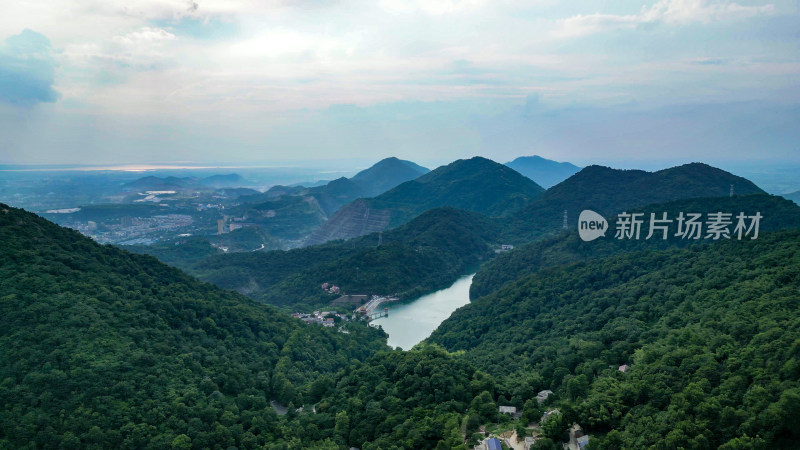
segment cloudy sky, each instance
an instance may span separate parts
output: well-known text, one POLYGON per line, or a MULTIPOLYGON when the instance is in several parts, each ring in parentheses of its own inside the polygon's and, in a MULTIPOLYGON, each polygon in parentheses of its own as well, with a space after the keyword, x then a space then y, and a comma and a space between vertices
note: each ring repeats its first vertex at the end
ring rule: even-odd
POLYGON ((0 16, 0 163, 94 163, 291 161, 342 158, 372 159, 393 155, 430 164, 479 154, 502 162, 525 153, 581 163, 609 161, 800 160, 800 15, 797 1, 639 0, 635 1, 467 0, 301 0, 297 1, 201 0, 10 0, 0 16))

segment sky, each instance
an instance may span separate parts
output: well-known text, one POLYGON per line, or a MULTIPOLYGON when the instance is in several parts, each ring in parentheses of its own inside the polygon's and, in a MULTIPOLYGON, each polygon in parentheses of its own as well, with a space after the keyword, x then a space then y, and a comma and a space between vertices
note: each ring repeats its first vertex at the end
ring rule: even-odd
POLYGON ((254 162, 371 160, 394 155, 430 166, 477 154, 502 162, 532 154, 580 164, 609 162, 642 167, 672 161, 800 162, 800 15, 797 1, 774 0, 768 2, 700 0, 617 1, 485 0, 300 0, 296 1, 202 0, 9 0, 0 16, 0 164, 72 164, 254 162))

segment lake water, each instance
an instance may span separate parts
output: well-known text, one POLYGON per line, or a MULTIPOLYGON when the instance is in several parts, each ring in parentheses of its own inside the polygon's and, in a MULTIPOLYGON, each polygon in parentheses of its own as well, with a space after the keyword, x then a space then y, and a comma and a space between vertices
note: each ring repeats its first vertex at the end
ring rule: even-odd
POLYGON ((397 305, 390 305, 389 316, 377 319, 370 323, 376 325, 380 325, 388 335, 388 344, 392 347, 400 347, 406 351, 426 338, 446 319, 458 308, 469 303, 469 290, 474 274, 461 277, 450 287, 421 297, 409 303, 397 305))

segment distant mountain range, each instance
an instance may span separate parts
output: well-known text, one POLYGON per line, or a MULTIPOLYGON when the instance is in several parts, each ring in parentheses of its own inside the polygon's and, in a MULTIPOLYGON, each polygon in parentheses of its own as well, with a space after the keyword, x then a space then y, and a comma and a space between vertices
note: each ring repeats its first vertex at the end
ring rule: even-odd
POLYGON ((504 216, 522 207, 544 191, 542 187, 512 169, 485 158, 476 157, 466 160, 458 160, 398 186, 374 198, 358 200, 340 209, 308 240, 311 245, 337 239, 347 239, 401 225, 430 209, 445 206, 481 213, 490 216, 504 216))
POLYGON ((783 194, 783 197, 793 201, 799 205, 800 205, 800 191, 796 191, 791 193, 785 194, 783 194))
POLYGON ((233 173, 232 174, 214 175, 200 179, 200 184, 219 188, 238 187, 245 186, 249 184, 244 178, 237 174, 233 173))
POLYGON ((582 169, 568 162, 559 162, 547 159, 536 155, 530 156, 519 157, 510 162, 504 164, 534 181, 545 189, 549 188, 568 178, 582 169))

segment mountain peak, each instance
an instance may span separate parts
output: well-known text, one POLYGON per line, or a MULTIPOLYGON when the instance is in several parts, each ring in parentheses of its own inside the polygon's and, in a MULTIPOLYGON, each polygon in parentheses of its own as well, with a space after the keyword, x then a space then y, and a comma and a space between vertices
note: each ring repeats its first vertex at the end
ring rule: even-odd
POLYGON ((402 160, 396 157, 388 157, 378 162, 369 168, 364 170, 353 176, 351 180, 361 188, 365 197, 372 197, 387 191, 402 183, 416 178, 430 171, 426 168, 418 165, 410 161, 402 160))
POLYGON ((547 159, 537 155, 519 157, 510 162, 506 163, 506 165, 531 179, 543 187, 548 188, 568 178, 572 175, 578 172, 580 168, 568 162, 559 162, 547 159))

